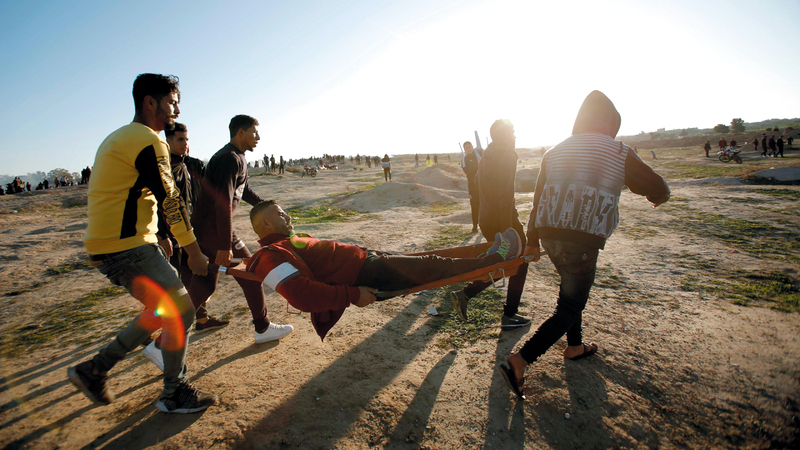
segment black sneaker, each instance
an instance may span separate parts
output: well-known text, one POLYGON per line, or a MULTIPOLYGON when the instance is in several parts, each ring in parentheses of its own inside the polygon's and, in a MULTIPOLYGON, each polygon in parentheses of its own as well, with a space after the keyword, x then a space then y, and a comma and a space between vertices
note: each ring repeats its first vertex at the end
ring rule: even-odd
POLYGON ((115 400, 114 394, 107 388, 106 383, 108 377, 107 373, 102 373, 97 370, 92 360, 88 360, 77 365, 68 367, 68 377, 71 382, 93 402, 99 404, 107 405, 111 403, 115 400))
POLYGON ((531 320, 525 317, 516 314, 512 317, 508 317, 504 314, 501 318, 501 329, 507 329, 527 326, 531 324, 531 320))
POLYGON ((218 398, 215 394, 206 393, 198 389, 187 383, 183 383, 176 388, 171 394, 162 396, 155 405, 158 410, 168 413, 176 413, 183 414, 199 412, 215 404, 218 398))
POLYGON ((221 320, 212 317, 208 317, 204 323, 196 322, 195 325, 195 329, 194 333, 198 334, 202 333, 216 329, 222 328, 229 325, 229 321, 221 320))

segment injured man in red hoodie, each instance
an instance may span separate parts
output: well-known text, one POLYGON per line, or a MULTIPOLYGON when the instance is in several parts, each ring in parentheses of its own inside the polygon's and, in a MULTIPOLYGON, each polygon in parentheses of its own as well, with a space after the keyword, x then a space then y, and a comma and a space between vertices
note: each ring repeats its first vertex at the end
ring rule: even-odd
POLYGON ((322 339, 351 304, 363 308, 376 300, 374 293, 380 290, 400 290, 480 269, 518 257, 521 253, 521 238, 511 227, 503 235, 497 233, 493 246, 479 258, 447 258, 434 255, 411 256, 370 250, 354 245, 328 240, 320 240, 304 233, 294 233, 290 217, 273 200, 256 204, 250 212, 251 223, 262 247, 250 259, 247 270, 263 278, 263 284, 282 295, 295 308, 310 313, 313 326, 322 339))

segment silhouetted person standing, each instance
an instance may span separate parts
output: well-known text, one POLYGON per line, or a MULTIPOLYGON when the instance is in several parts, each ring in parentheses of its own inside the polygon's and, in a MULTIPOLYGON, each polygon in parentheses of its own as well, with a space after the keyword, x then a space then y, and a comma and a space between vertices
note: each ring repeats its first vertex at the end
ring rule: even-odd
POLYGON ((477 174, 479 163, 481 156, 473 147, 470 141, 463 143, 464 153, 462 160, 462 169, 467 177, 471 211, 472 223, 472 233, 478 232, 478 228, 480 208, 480 198, 477 181, 477 174))
MULTIPOLYGON (((493 141, 486 149, 480 160, 476 177, 480 199, 479 227, 486 241, 494 241, 497 234, 511 227, 520 235, 523 246, 525 245, 524 230, 519 220, 516 207, 514 185, 518 156, 515 149, 515 137, 513 124, 508 120, 502 119, 494 122, 489 131, 493 141)), ((518 268, 517 273, 509 278, 506 301, 501 319, 501 330, 530 325, 530 319, 517 314, 529 264, 523 263, 518 268)), ((474 281, 461 290, 451 292, 451 300, 458 315, 462 320, 467 320, 467 308, 469 300, 492 284, 491 281, 474 281)))

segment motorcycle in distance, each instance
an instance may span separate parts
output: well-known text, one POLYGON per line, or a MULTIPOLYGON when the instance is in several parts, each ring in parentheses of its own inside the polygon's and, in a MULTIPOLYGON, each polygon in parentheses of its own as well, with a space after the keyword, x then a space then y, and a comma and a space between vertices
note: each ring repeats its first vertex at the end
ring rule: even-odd
POLYGON ((739 148, 724 148, 718 152, 718 158, 721 162, 725 162, 725 163, 729 162, 733 160, 738 164, 742 164, 743 161, 739 155, 739 148))
POLYGON ((306 166, 303 171, 301 175, 301 178, 306 176, 307 175, 313 178, 317 176, 318 169, 315 167, 310 167, 306 166))

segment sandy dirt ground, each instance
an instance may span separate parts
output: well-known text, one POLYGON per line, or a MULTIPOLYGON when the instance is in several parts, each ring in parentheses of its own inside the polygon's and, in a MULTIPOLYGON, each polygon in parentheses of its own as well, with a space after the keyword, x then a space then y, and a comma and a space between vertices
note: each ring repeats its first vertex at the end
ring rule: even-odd
MULTIPOLYGON (((499 318, 489 325, 489 337, 456 348, 441 344, 446 336, 433 326, 453 313, 448 299, 434 290, 348 310, 323 343, 313 331, 308 315, 289 310, 279 294, 266 295, 272 322, 293 324, 296 332, 277 342, 255 345, 249 312, 236 282, 224 275, 209 307, 210 313, 232 319, 230 327, 191 337, 187 359, 193 384, 219 395, 219 403, 200 414, 166 415, 153 408, 162 387, 160 372, 136 349, 111 372, 109 385, 118 398, 111 406, 94 406, 66 380, 67 367, 90 357, 135 315, 141 306, 127 294, 111 296, 87 307, 78 301, 88 293, 108 288, 110 283, 87 263, 81 240, 86 227, 86 189, 78 187, 0 197, 0 316, 2 385, 0 389, 0 447, 8 449, 283 448, 320 449, 400 448, 404 449, 663 448, 797 448, 800 400, 800 324, 797 314, 771 309, 766 301, 739 306, 724 292, 686 290, 686 283, 696 277, 713 278, 734 268, 756 271, 777 270, 797 278, 797 257, 765 257, 734 248, 711 236, 680 227, 686 215, 696 211, 770 223, 797 236, 800 229, 797 197, 770 197, 735 179, 697 180, 669 180, 675 201, 654 210, 643 198, 623 192, 620 227, 599 256, 598 280, 584 313, 584 339, 600 344, 597 356, 574 362, 563 359, 564 339, 526 370, 526 402, 513 398, 496 369, 554 309, 559 279, 547 258, 531 266, 520 311, 533 319, 533 327, 500 332, 499 318), (88 325, 75 316, 75 308, 88 308, 96 317, 88 325), (45 324, 62 327, 56 335, 36 334, 45 324), (436 306, 442 315, 429 314, 428 306, 436 306), (21 335, 38 337, 19 344, 21 335)), ((361 212, 345 221, 296 226, 297 231, 376 249, 405 252, 420 250, 446 227, 471 228, 464 178, 456 163, 417 169, 409 157, 394 159, 394 182, 384 183, 379 169, 354 170, 350 164, 312 179, 293 174, 251 177, 251 186, 263 197, 276 199, 285 207, 331 205, 361 212), (354 191, 377 183, 383 183, 359 194, 354 191)), ((258 247, 247 219, 250 206, 242 205, 235 216, 234 227, 253 251, 258 247)), ((517 202, 525 224, 533 193, 517 193, 517 202)), ((539 159, 523 157, 519 168, 536 166, 539 159)), ((682 163, 714 164, 693 155, 682 163)), ((462 243, 481 242, 480 234, 471 234, 462 243)))

